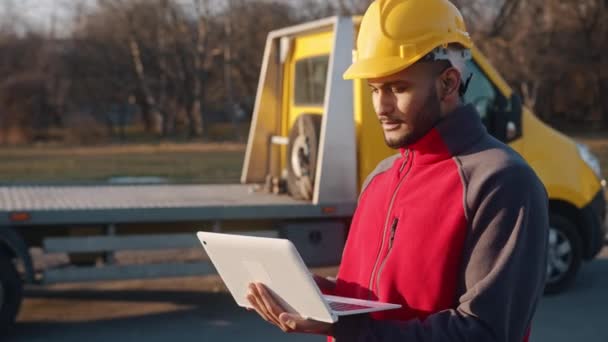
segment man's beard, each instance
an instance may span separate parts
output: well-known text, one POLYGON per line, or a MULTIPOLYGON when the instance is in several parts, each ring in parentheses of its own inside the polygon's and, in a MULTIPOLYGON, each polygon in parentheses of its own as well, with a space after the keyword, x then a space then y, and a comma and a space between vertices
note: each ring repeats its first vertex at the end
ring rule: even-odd
POLYGON ((433 86, 423 105, 419 111, 415 124, 415 130, 396 138, 390 139, 384 133, 385 142, 387 146, 393 149, 405 148, 413 144, 425 135, 436 125, 440 118, 441 111, 440 107, 440 103, 436 92, 434 86, 433 86))

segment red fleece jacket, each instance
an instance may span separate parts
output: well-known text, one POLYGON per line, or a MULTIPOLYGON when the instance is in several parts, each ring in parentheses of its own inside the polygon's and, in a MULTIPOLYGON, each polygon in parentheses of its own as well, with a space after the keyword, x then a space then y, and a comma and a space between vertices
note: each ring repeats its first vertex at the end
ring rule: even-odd
POLYGON ((544 286, 548 224, 547 196, 544 187, 533 171, 519 155, 487 133, 473 106, 464 106, 449 115, 417 142, 397 155, 382 162, 368 178, 363 188, 344 251, 336 286, 337 295, 402 304, 402 309, 342 318, 335 326, 335 338, 339 341, 495 341, 508 342, 528 340, 531 321, 544 286))

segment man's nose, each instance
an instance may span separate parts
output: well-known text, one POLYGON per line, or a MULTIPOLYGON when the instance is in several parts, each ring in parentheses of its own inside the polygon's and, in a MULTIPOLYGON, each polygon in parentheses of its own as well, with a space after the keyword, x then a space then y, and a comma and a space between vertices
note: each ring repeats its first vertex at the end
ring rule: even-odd
POLYGON ((394 101, 393 94, 385 91, 380 90, 376 95, 376 112, 379 117, 384 116, 390 115, 394 110, 394 101))

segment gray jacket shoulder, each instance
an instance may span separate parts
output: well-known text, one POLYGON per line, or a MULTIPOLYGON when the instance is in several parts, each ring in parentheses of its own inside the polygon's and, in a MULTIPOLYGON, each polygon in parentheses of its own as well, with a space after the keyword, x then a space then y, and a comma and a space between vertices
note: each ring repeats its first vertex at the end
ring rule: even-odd
POLYGON ((480 200, 494 189, 498 187, 512 187, 512 191, 524 191, 537 190, 546 194, 544 186, 534 171, 518 152, 486 133, 480 140, 469 148, 454 157, 458 164, 465 189, 465 205, 467 218, 471 216, 471 211, 478 206, 480 200))
POLYGON ((367 187, 376 176, 390 169, 398 158, 402 155, 398 153, 391 156, 381 161, 376 167, 366 178, 362 186, 360 194, 359 199, 364 192, 367 187))

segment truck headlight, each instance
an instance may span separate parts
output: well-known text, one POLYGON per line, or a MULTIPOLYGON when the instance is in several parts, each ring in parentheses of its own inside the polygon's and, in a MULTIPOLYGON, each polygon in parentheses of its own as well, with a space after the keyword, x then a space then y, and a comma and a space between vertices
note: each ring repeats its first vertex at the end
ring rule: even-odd
MULTIPOLYGON (((589 166, 599 179, 603 181, 603 178, 601 170, 600 163, 599 159, 593 154, 587 146, 581 143, 576 143, 577 148, 580 156, 585 163, 589 166)), ((606 182, 602 182, 603 184, 606 182)))

